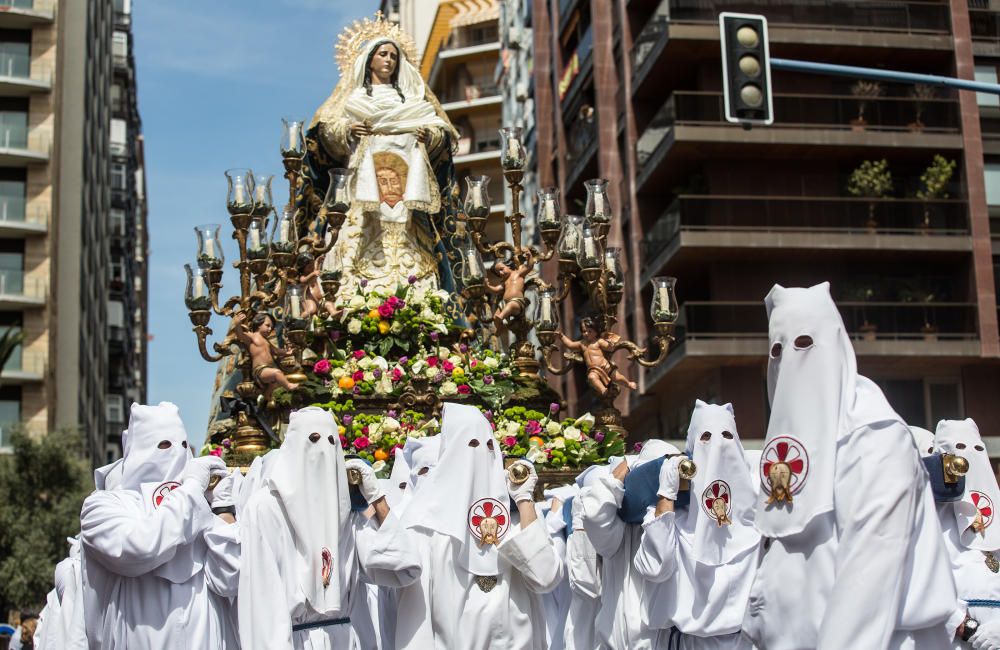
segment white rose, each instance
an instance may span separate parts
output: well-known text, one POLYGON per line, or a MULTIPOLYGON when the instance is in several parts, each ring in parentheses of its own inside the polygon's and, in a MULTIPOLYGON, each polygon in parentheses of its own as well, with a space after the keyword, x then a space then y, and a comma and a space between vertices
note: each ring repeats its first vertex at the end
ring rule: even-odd
POLYGON ((399 430, 401 426, 399 421, 394 418, 390 417, 385 417, 382 424, 382 430, 387 433, 395 432, 399 430))
POLYGON ((456 367, 460 367, 462 364, 462 360, 459 356, 455 355, 453 355, 447 359, 456 367))
POLYGON ((457 394, 458 392, 456 383, 451 381, 446 381, 441 384, 440 389, 440 394, 443 396, 452 396, 457 394))
POLYGON ((561 431, 561 426, 558 422, 550 420, 546 425, 545 429, 546 435, 552 436, 559 435, 561 431))
POLYGON ((403 327, 402 323, 397 320, 394 320, 390 327, 390 332, 393 334, 399 334, 403 331, 403 327))
POLYGON ((425 360, 419 360, 415 362, 411 367, 411 371, 414 375, 418 375, 426 364, 425 360))
POLYGON ((436 290, 433 295, 443 302, 447 302, 449 299, 451 294, 447 291, 443 290, 436 290))
POLYGON ((582 431, 574 426, 569 426, 563 433, 564 437, 569 440, 573 441, 577 441, 581 440, 582 436, 582 431))
POLYGON ((507 434, 511 436, 516 436, 520 434, 521 426, 519 422, 511 420, 512 421, 508 421, 504 424, 504 428, 507 434))
POLYGON ((363 380, 367 382, 370 382, 374 380, 374 376, 373 372, 369 370, 370 371, 364 371, 363 376, 363 380))
POLYGON ((367 298, 365 305, 368 309, 376 309, 382 304, 382 300, 376 296, 372 295, 367 298))
POLYGON ((370 442, 374 443, 378 443, 382 438, 383 432, 381 428, 376 426, 371 426, 373 427, 369 427, 369 432, 368 437, 370 442))
POLYGON ((579 427, 586 424, 592 427, 595 422, 595 418, 591 413, 587 413, 577 418, 573 425, 579 427))
POLYGON ((384 357, 378 356, 380 357, 375 357, 372 361, 373 365, 384 371, 388 369, 388 361, 384 357))
POLYGON ((372 358, 366 356, 359 360, 357 364, 359 368, 363 370, 367 370, 371 368, 373 364, 372 358))
POLYGON ((563 437, 559 436, 552 439, 549 444, 550 448, 561 449, 565 449, 565 441, 563 437))
POLYGON ((534 447, 528 451, 526 455, 526 459, 537 465, 541 464, 545 464, 547 461, 547 456, 540 448, 534 447))
POLYGON ((388 394, 392 392, 392 381, 387 375, 383 375, 378 384, 376 391, 381 394, 388 394))
POLYGON ((386 461, 380 460, 375 462, 372 466, 372 470, 377 473, 385 469, 386 465, 386 461))
POLYGON ((342 377, 346 374, 345 370, 341 367, 339 367, 332 370, 331 373, 332 378, 336 379, 340 379, 342 377))
POLYGON ((412 292, 408 301, 408 304, 419 305, 425 302, 426 298, 426 290, 421 288, 422 289, 414 289, 412 292))
POLYGON ((365 301, 364 297, 359 295, 354 295, 348 303, 348 307, 353 310, 357 310, 365 307, 365 301))
POLYGON ((351 334, 359 334, 361 330, 362 326, 362 322, 358 319, 351 319, 348 323, 347 327, 347 331, 351 334))
POLYGON ((499 366, 499 362, 496 358, 491 356, 487 356, 481 361, 487 368, 494 369, 499 366))
POLYGON ((447 359, 450 354, 450 350, 445 347, 439 347, 437 351, 437 356, 442 359, 447 359))
POLYGON ((428 367, 425 371, 425 376, 430 379, 436 376, 440 372, 439 368, 435 367, 428 367))
POLYGON ((425 437, 428 433, 421 429, 416 429, 411 431, 407 434, 407 438, 418 438, 425 437))

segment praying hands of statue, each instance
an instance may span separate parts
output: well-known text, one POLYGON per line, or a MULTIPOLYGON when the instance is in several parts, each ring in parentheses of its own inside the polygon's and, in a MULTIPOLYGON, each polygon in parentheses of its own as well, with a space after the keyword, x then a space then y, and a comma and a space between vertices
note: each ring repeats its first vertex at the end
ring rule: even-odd
POLYGON ((373 135, 374 132, 371 124, 367 121, 357 122, 350 125, 349 130, 351 136, 357 139, 363 136, 368 136, 373 135))

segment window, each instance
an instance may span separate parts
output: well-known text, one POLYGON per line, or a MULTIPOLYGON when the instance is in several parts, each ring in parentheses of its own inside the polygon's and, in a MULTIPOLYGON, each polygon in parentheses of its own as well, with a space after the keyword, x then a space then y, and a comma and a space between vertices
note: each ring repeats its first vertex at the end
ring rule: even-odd
POLYGON ((112 260, 110 267, 110 278, 112 282, 120 283, 124 281, 124 266, 121 258, 112 260))
POLYGON ((17 252, 0 252, 0 294, 11 295, 18 295, 23 293, 24 289, 23 253, 17 252))
POLYGON ((1000 206, 1000 163, 994 162, 986 163, 984 167, 987 204, 991 206, 1000 206))
POLYGON ((111 168, 111 185, 112 189, 121 190, 127 190, 126 165, 119 163, 112 163, 111 168))
POLYGON ((25 207, 25 185, 24 181, 12 180, 0 180, 0 221, 24 221, 26 212, 25 207))
POLYGON ((112 155, 124 156, 127 152, 127 144, 128 140, 127 131, 127 124, 125 120, 113 118, 110 125, 110 150, 112 155))
POLYGON ((128 50, 128 34, 125 32, 115 31, 113 35, 112 50, 113 57, 117 63, 120 59, 122 61, 127 58, 128 50))
POLYGON ((2 110, 0 113, 0 147, 26 149, 27 147, 27 132, 28 116, 26 111, 20 111, 2 110))
POLYGON ((928 423, 936 423, 942 419, 962 419, 964 412, 962 407, 961 390, 959 382, 945 379, 946 380, 927 380, 928 423))
POLYGON ((5 41, 0 41, 0 76, 30 78, 30 32, 27 32, 27 41, 10 41, 5 34, 5 41))
POLYGON ((106 402, 106 418, 109 424, 120 423, 124 423, 124 400, 122 396, 113 394, 107 395, 106 402))
POLYGON ((124 326, 124 309, 122 301, 112 300, 107 303, 108 311, 108 325, 112 327, 118 327, 120 328, 124 326))
POLYGON ((125 219, 126 217, 125 210, 118 208, 112 208, 109 213, 110 221, 110 235, 120 237, 125 235, 125 219))
MULTIPOLYGON (((993 65, 976 65, 974 74, 975 76, 975 81, 994 84, 998 83, 997 67, 993 65)), ((1000 96, 990 93, 980 93, 976 92, 977 104, 981 107, 1000 107, 1000 96)))
MULTIPOLYGON (((17 332, 21 331, 22 327, 22 314, 18 312, 0 312, 0 337, 9 330, 13 330, 17 332)), ((7 362, 3 367, 3 370, 22 370, 22 345, 18 345, 14 350, 7 362)), ((7 389, 8 388, 0 388, 0 400, 7 389)))
POLYGON ((0 390, 0 449, 10 447, 10 435, 11 429, 19 423, 21 419, 21 391, 20 387, 6 387, 0 390))

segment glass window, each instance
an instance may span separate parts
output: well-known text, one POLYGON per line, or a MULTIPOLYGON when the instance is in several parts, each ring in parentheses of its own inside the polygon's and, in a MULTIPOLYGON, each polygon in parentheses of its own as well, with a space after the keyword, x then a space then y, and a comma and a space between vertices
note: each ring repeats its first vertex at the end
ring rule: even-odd
POLYGON ((115 59, 123 59, 127 58, 128 50, 128 34, 125 32, 115 31, 113 35, 112 54, 115 59))
POLYGON ((25 195, 25 184, 23 181, 11 180, 0 180, 0 221, 24 221, 26 212, 25 207, 26 202, 25 195))
POLYGON ((111 261, 110 270, 111 280, 114 282, 122 282, 124 278, 124 267, 123 262, 119 259, 111 261))
MULTIPOLYGON (((0 397, 0 448, 6 448, 10 446, 10 435, 11 429, 19 423, 21 418, 21 403, 19 395, 15 396, 6 394, 0 397)), ((21 391, 17 388, 15 392, 19 393, 21 391)))
POLYGON ((110 228, 112 236, 124 236, 125 232, 125 210, 118 208, 112 208, 110 211, 110 228))
POLYGON ((110 126, 110 150, 113 155, 125 155, 127 148, 127 123, 124 119, 112 118, 110 126))
POLYGON ((113 300, 108 302, 108 324, 112 327, 124 327, 124 309, 122 301, 113 300))
POLYGON ((0 252, 0 294, 23 294, 24 284, 23 259, 23 253, 15 252, 0 252))
POLYGON ((120 395, 109 394, 106 400, 106 418, 109 423, 124 423, 124 398, 120 395))
POLYGON ((119 163, 113 163, 111 166, 111 185, 113 189, 122 190, 127 189, 126 174, 126 165, 119 163))
POLYGON ((928 381, 929 422, 935 423, 943 419, 960 419, 964 416, 960 396, 960 385, 954 381, 944 381, 934 382, 928 381))
POLYGON ((30 75, 30 42, 22 42, 0 41, 0 76, 28 78, 30 75))
MULTIPOLYGON (((18 312, 0 312, 0 336, 4 335, 7 331, 12 330, 16 332, 21 331, 22 325, 22 314, 18 312)), ((3 370, 20 370, 22 367, 22 346, 18 345, 13 351, 7 362, 3 367, 3 370)), ((8 387, 0 388, 0 399, 2 399, 8 387)), ((18 400, 20 399, 18 392, 18 400)))
POLYGON ((1000 163, 986 163, 984 168, 987 204, 991 206, 1000 206, 1000 163))
MULTIPOLYGON (((998 81, 997 67, 993 65, 975 65, 975 81, 979 82, 996 84, 998 81)), ((990 93, 976 93, 977 103, 980 107, 1000 107, 1000 96, 990 93)))
POLYGON ((18 111, 0 111, 0 147, 25 149, 27 146, 27 130, 28 116, 26 112, 18 111))

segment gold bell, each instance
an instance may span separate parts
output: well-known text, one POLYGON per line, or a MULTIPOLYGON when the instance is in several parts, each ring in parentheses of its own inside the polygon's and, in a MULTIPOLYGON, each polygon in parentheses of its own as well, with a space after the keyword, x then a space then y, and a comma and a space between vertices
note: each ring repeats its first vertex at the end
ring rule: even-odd
POLYGON ((960 478, 966 475, 969 469, 969 464, 966 458, 956 455, 943 452, 942 457, 944 480, 945 484, 957 484, 960 478))
POLYGON ((508 475, 511 482, 516 485, 520 485, 527 481, 530 475, 530 471, 528 467, 522 463, 514 463, 507 470, 508 475))
POLYGON ((678 471, 680 479, 679 486, 679 490, 690 490, 690 481, 696 476, 697 470, 696 464, 689 458, 685 457, 678 463, 678 471))
POLYGON ((355 486, 361 485, 363 481, 361 472, 356 468, 352 467, 347 469, 348 484, 355 486))

